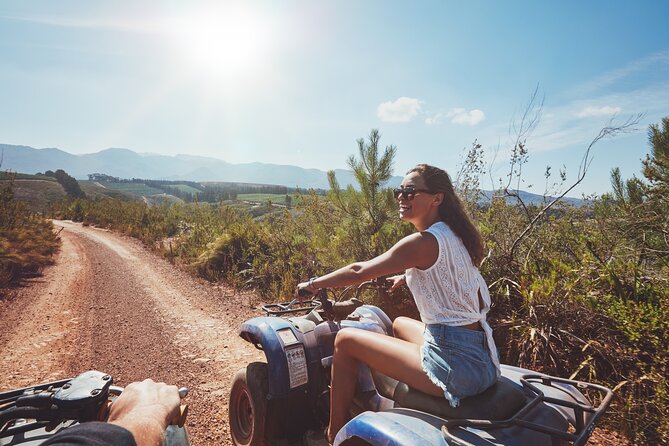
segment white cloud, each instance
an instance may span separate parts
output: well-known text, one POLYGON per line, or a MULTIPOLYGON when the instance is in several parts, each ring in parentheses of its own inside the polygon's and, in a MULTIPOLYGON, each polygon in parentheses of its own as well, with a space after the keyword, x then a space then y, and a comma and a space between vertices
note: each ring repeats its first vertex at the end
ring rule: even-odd
POLYGON ((451 119, 451 122, 456 124, 473 126, 485 120, 485 115, 482 111, 478 109, 474 109, 469 111, 463 108, 455 108, 450 111, 446 116, 451 119))
POLYGON ((576 112, 576 116, 583 118, 584 117, 609 116, 617 114, 622 111, 621 107, 603 106, 601 107, 587 106, 577 113, 576 112))
POLYGON ((377 107, 377 115, 382 121, 394 123, 408 122, 418 115, 421 110, 423 102, 418 99, 406 97, 401 97, 394 101, 388 101, 381 104, 377 107))

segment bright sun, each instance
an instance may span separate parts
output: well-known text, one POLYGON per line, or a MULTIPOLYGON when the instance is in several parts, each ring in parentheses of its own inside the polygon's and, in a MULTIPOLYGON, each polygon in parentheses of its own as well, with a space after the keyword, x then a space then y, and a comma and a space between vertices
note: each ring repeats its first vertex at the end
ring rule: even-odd
POLYGON ((238 6, 232 7, 228 3, 227 7, 211 8, 202 13, 183 17, 174 22, 170 34, 174 37, 181 60, 190 69, 203 76, 234 80, 251 74, 260 68, 264 59, 268 56, 269 35, 268 24, 252 11, 238 6))

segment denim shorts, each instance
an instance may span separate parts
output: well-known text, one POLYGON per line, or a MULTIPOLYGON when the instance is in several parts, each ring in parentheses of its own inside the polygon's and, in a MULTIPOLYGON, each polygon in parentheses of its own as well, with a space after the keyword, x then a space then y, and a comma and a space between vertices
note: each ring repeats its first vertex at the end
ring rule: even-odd
POLYGON ((427 324, 424 333, 424 343, 421 350, 422 367, 432 382, 444 391, 444 395, 452 407, 457 407, 461 398, 479 394, 496 382, 497 378, 497 372, 491 357, 485 332, 454 326, 439 324, 427 324))

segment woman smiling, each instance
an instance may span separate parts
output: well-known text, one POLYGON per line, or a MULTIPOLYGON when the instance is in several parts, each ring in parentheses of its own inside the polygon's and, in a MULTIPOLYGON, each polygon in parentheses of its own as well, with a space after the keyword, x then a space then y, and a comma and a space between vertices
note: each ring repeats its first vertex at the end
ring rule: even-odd
POLYGON ((394 337, 352 328, 341 330, 337 333, 332 369, 331 406, 328 440, 331 444, 335 435, 348 420, 350 406, 355 390, 358 363, 362 362, 371 368, 405 383, 418 390, 436 396, 444 396, 454 408, 461 399, 482 392, 495 383, 500 373, 499 364, 490 326, 485 319, 490 306, 488 287, 477 269, 483 258, 483 243, 479 232, 470 220, 454 190, 448 174, 442 169, 421 163, 408 172, 395 194, 398 201, 400 219, 412 223, 417 232, 402 239, 386 252, 368 261, 354 263, 320 277, 298 284, 299 295, 314 295, 318 289, 355 285, 380 276, 403 273, 392 277, 391 291, 404 283, 409 287, 420 313, 421 321, 399 316, 393 323, 394 337))

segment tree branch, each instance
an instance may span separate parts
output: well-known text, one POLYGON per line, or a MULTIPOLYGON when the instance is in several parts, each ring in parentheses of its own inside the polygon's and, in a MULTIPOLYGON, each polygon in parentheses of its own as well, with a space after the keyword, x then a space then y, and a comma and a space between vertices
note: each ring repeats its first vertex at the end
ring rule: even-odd
POLYGON ((636 129, 636 125, 640 122, 644 115, 638 114, 635 116, 631 116, 622 124, 618 126, 613 126, 612 122, 615 117, 610 120, 608 125, 601 129, 598 135, 589 144, 580 163, 578 172, 577 179, 574 183, 548 204, 534 217, 525 229, 515 240, 512 246, 510 254, 512 260, 520 243, 530 232, 534 228, 536 224, 546 213, 551 208, 562 199, 584 179, 593 159, 591 152, 593 146, 602 139, 615 136, 622 133, 628 133, 636 129))

